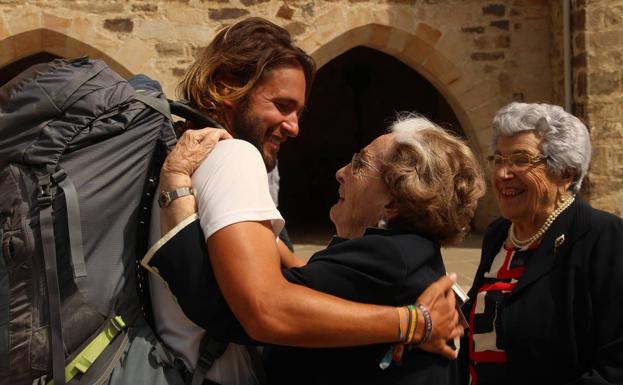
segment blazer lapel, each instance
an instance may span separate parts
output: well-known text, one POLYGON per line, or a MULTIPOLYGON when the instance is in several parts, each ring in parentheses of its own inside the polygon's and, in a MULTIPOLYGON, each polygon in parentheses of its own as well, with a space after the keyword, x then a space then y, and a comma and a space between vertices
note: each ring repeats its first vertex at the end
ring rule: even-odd
POLYGON ((581 235, 588 231, 589 225, 590 207, 578 198, 576 198, 575 202, 558 217, 544 236, 541 242, 530 259, 522 276, 510 296, 513 297, 547 273, 569 253, 573 244, 581 235))
POLYGON ((474 281, 468 295, 471 299, 475 296, 483 281, 485 272, 489 271, 492 263, 507 235, 511 222, 505 219, 500 218, 493 223, 487 233, 483 241, 481 256, 481 260, 476 273, 474 277, 474 281))

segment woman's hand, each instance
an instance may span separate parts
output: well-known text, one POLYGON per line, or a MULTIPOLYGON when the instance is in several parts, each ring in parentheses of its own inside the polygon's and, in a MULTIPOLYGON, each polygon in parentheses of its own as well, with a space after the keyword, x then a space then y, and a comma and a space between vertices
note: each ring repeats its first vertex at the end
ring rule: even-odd
MULTIPOLYGON (((431 338, 425 343, 417 346, 424 350, 442 355, 450 359, 456 359, 458 352, 446 344, 455 338, 463 335, 464 331, 463 327, 458 322, 459 318, 457 310, 455 307, 455 295, 452 286, 456 280, 456 273, 451 275, 442 277, 427 288, 418 298, 416 303, 420 303, 426 307, 430 313, 432 321, 432 329, 431 338)), ((420 326, 422 325, 423 318, 421 318, 420 326)))
POLYGON ((190 177, 212 150, 218 141, 225 139, 231 139, 232 137, 225 129, 205 128, 198 130, 188 130, 184 132, 173 149, 168 155, 164 162, 161 172, 161 177, 160 182, 163 189, 172 189, 180 187, 187 187, 191 186, 191 181, 190 177))
MULTIPOLYGON (((160 175, 160 188, 164 191, 170 191, 179 188, 192 186, 191 176, 220 140, 233 138, 228 132, 222 129, 206 128, 199 130, 186 130, 165 160, 160 175)), ((160 223, 161 235, 165 234, 183 220, 196 212, 196 203, 193 195, 188 195, 175 200, 167 207, 161 208, 160 213, 160 223)))

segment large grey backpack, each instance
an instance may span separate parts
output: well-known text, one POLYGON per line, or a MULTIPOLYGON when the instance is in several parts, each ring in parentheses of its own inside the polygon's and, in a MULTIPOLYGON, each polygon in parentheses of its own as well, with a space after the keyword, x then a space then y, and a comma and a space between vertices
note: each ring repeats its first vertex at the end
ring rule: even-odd
POLYGON ((100 61, 82 58, 73 60, 58 60, 32 67, 0 88, 0 283, 0 385, 47 384, 53 379, 55 384, 146 383, 176 382, 158 361, 157 342, 143 316, 137 288, 136 259, 145 253, 147 224, 152 199, 165 149, 175 143, 176 137, 170 119, 166 117, 168 104, 161 92, 147 90, 139 91, 100 61))

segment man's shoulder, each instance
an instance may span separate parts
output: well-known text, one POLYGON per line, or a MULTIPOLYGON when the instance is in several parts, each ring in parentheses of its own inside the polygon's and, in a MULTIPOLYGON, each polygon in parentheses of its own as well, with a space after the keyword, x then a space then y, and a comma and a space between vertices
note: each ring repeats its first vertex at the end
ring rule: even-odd
POLYGON ((250 143, 244 140, 238 139, 228 139, 219 141, 215 146, 212 152, 208 157, 209 160, 210 155, 215 155, 237 153, 242 153, 255 154, 260 155, 258 149, 250 143))
POLYGON ((207 157, 201 164, 197 171, 199 175, 204 172, 208 172, 212 173, 220 169, 229 170, 234 173, 236 169, 245 169, 251 167, 253 169, 258 168, 262 169, 263 165, 263 161, 258 149, 248 142, 243 140, 234 139, 223 140, 217 143, 207 157))

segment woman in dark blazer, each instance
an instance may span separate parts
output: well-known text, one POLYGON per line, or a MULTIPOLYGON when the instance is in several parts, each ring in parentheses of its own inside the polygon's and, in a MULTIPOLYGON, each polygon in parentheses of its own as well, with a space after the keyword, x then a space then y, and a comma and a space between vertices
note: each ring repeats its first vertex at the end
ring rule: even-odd
POLYGON ((461 352, 462 378, 474 384, 623 384, 623 224, 621 218, 592 208, 577 196, 590 161, 590 139, 586 127, 577 119, 559 107, 542 104, 512 103, 498 112, 493 121, 493 145, 495 152, 489 159, 492 171, 491 182, 502 216, 490 225, 484 237, 481 261, 464 312, 469 316, 470 330, 462 345, 469 347, 461 352))
MULTIPOLYGON (((430 316, 424 306, 406 307, 417 301, 427 287, 445 274, 439 246, 457 242, 464 236, 474 215, 478 199, 484 194, 485 183, 477 160, 465 143, 424 118, 407 115, 394 123, 391 133, 379 137, 355 155, 350 163, 336 172, 339 187, 339 201, 331 208, 330 215, 338 233, 327 249, 315 254, 307 264, 298 263, 283 269, 284 276, 291 282, 353 301, 398 307, 399 312, 396 333, 405 344, 419 345, 429 338, 432 325, 430 316)), ((269 384, 456 384, 455 361, 405 345, 379 344, 346 348, 314 348, 267 346, 264 352, 269 384)), ((180 236, 175 236, 152 257, 148 265, 158 270, 176 296, 185 314, 199 326, 206 328, 214 337, 245 344, 256 343, 247 337, 220 294, 204 251, 189 252, 191 242, 179 241, 180 236)), ((179 235, 190 234, 185 229, 179 235)))

